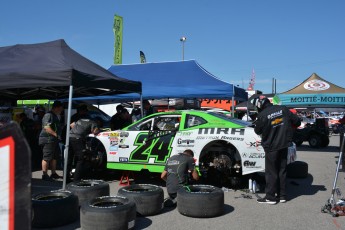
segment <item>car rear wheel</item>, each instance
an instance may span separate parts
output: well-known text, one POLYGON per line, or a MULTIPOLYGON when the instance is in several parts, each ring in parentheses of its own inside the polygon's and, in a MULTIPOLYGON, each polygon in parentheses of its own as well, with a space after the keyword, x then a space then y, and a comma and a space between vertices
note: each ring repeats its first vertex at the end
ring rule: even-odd
POLYGON ((309 138, 308 143, 309 141, 309 146, 312 148, 316 148, 320 147, 321 143, 321 139, 318 135, 314 134, 312 134, 309 138))
POLYGON ((321 142, 320 147, 327 147, 328 146, 330 141, 328 136, 327 135, 323 135, 321 138, 321 142))

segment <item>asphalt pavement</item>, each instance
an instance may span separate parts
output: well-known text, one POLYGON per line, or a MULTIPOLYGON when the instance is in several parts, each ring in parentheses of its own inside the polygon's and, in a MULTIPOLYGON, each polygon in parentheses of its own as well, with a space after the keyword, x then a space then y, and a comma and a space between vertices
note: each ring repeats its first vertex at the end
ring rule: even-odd
MULTIPOLYGON (((308 163, 308 178, 296 179, 289 178, 287 182, 288 199, 287 203, 279 203, 275 205, 263 204, 256 203, 257 196, 263 197, 262 188, 259 193, 253 194, 249 193, 245 190, 237 190, 229 189, 225 194, 224 215, 212 218, 192 218, 181 215, 176 208, 164 208, 160 214, 153 216, 143 217, 139 216, 137 217, 134 229, 155 229, 159 230, 168 229, 210 229, 214 230, 221 229, 262 230, 261 229, 269 230, 274 229, 290 230, 303 229, 320 229, 324 230, 341 229, 345 229, 345 216, 333 217, 330 214, 322 213, 321 209, 326 203, 331 196, 336 170, 337 162, 339 155, 339 135, 335 135, 330 137, 330 144, 327 148, 311 149, 305 141, 297 150, 298 160, 303 161, 308 163)), ((62 188, 62 181, 47 182, 41 180, 41 171, 36 171, 32 173, 32 194, 62 188)), ((110 195, 116 195, 120 187, 119 182, 122 173, 118 171, 111 171, 104 175, 97 175, 97 179, 102 179, 108 182, 110 186, 110 195)), ((133 183, 137 183, 156 184, 162 187, 167 197, 166 187, 157 174, 149 174, 135 173, 133 183)), ((345 192, 345 172, 340 168, 337 184, 341 192, 345 192)), ((71 224, 53 229, 58 230, 81 229, 79 220, 71 224)), ((62 175, 61 170, 58 174, 62 175)), ((342 198, 336 196, 337 199, 342 198)))

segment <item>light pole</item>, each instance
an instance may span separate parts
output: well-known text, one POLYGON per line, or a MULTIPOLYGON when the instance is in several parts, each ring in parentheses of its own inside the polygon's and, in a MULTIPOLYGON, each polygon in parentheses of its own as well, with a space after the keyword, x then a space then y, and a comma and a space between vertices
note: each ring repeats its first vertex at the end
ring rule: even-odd
POLYGON ((186 37, 182 36, 180 39, 180 40, 182 43, 182 59, 184 62, 184 44, 186 40, 186 37))

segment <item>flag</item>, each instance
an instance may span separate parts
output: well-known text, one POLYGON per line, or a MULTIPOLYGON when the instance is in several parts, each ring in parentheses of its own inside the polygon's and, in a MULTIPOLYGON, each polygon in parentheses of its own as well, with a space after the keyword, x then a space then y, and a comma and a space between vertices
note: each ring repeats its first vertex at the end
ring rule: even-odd
POLYGON ((122 64, 122 41, 123 23, 123 19, 121 16, 115 15, 114 18, 114 22, 113 29, 115 38, 114 51, 114 64, 122 64))
POLYGON ((146 60, 145 55, 141 50, 140 53, 140 59, 141 63, 146 63, 146 60))

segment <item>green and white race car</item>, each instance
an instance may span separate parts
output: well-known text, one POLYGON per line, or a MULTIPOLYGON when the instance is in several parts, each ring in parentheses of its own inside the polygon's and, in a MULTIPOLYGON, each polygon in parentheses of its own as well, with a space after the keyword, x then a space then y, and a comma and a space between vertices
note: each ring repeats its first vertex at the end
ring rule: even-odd
POLYGON ((102 132, 92 139, 93 147, 104 160, 106 159, 106 167, 110 169, 139 171, 146 169, 152 172, 162 172, 166 162, 169 157, 182 152, 187 149, 191 149, 194 153, 195 162, 202 177, 216 180, 223 181, 230 177, 235 177, 261 171, 264 171, 264 162, 265 154, 261 144, 261 138, 255 133, 251 123, 213 112, 190 110, 182 110, 157 113, 153 114, 142 119, 121 130, 116 131, 102 132))

